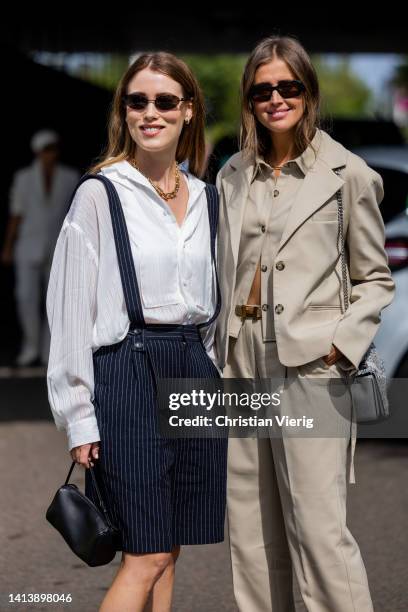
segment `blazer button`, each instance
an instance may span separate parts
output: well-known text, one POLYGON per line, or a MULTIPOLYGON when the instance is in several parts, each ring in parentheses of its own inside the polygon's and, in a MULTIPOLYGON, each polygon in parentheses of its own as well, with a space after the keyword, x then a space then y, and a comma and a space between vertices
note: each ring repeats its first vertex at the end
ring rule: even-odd
POLYGON ((284 308, 285 307, 281 304, 277 304, 275 307, 275 311, 277 314, 281 314, 283 312, 284 308))
POLYGON ((262 306, 262 310, 265 311, 267 311, 269 306, 267 305, 269 304, 263 304, 262 306))
POLYGON ((278 261, 275 266, 278 271, 282 271, 285 267, 285 265, 283 261, 278 261))
POLYGON ((264 233, 266 230, 266 226, 264 225, 262 225, 261 228, 262 233, 264 233))
POLYGON ((261 271, 264 272, 268 271, 267 270, 267 266, 266 265, 262 265, 261 267, 261 271))

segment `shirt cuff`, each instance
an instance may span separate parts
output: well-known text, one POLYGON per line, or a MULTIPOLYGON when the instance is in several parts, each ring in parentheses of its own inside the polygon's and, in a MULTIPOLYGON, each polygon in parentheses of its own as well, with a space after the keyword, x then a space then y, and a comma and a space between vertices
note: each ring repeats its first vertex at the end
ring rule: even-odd
POLYGON ((67 429, 68 445, 69 452, 73 448, 82 445, 100 441, 100 436, 96 418, 95 416, 90 416, 74 422, 69 425, 67 429))

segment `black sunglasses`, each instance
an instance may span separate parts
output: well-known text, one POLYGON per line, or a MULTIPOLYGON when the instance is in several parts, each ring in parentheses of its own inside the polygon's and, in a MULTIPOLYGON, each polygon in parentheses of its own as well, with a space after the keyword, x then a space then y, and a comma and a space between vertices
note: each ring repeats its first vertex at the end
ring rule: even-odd
POLYGON ((147 106, 149 102, 154 102, 156 108, 160 111, 169 111, 175 109, 181 101, 191 100, 191 98, 179 98, 178 96, 171 94, 160 94, 153 100, 149 100, 146 95, 138 93, 133 93, 124 95, 122 99, 125 106, 128 106, 132 109, 140 111, 144 110, 147 106))
POLYGON ((282 98, 289 98, 298 97, 305 89, 304 84, 298 80, 281 80, 276 86, 272 86, 270 83, 262 83, 254 85, 250 88, 249 97, 253 102, 265 102, 270 100, 274 90, 277 90, 282 98))

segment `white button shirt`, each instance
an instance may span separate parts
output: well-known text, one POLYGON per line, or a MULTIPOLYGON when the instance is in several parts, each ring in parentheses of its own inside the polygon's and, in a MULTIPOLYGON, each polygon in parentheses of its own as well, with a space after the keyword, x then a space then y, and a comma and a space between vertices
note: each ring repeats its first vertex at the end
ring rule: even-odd
MULTIPOLYGON (((107 195, 103 184, 96 180, 86 182, 79 187, 59 234, 53 258, 47 293, 46 307, 51 339, 47 376, 48 397, 57 428, 67 430, 68 449, 100 439, 92 401, 94 396, 93 354, 99 347, 120 342, 127 334, 130 325, 121 282, 107 195)), ((120 198, 127 226, 146 323, 198 324, 210 320, 216 305, 216 290, 215 271, 211 259, 209 222, 204 182, 189 173, 182 173, 187 180, 189 195, 186 215, 180 228, 167 202, 163 201, 148 180, 125 160, 102 169, 102 173, 114 183, 120 198)), ((201 332, 206 350, 217 367, 214 345, 215 322, 201 332)))
POLYGON ((20 169, 15 173, 10 191, 10 213, 14 215, 22 215, 22 220, 18 232, 15 249, 15 262, 43 263, 50 261, 55 247, 60 228, 66 213, 67 201, 78 182, 79 176, 78 172, 72 168, 57 163, 52 180, 50 193, 46 193, 43 174, 40 161, 36 159, 30 166, 20 169))

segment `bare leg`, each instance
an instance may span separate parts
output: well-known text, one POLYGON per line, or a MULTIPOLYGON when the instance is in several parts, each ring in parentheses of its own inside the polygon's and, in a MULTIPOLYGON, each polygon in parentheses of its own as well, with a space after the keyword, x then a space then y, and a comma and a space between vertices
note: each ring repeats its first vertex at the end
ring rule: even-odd
MULTIPOLYGON (((155 584, 166 570, 169 565, 174 565, 173 554, 167 553, 161 553, 141 554, 123 553, 121 563, 113 582, 102 603, 99 612, 143 612, 151 591, 155 584)), ((170 611, 170 607, 166 608, 162 608, 162 612, 170 611)))
POLYGON ((172 551, 173 562, 168 565, 160 577, 155 583, 152 590, 147 604, 145 608, 145 612, 170 612, 173 592, 175 569, 175 564, 180 553, 180 546, 176 546, 172 551))

